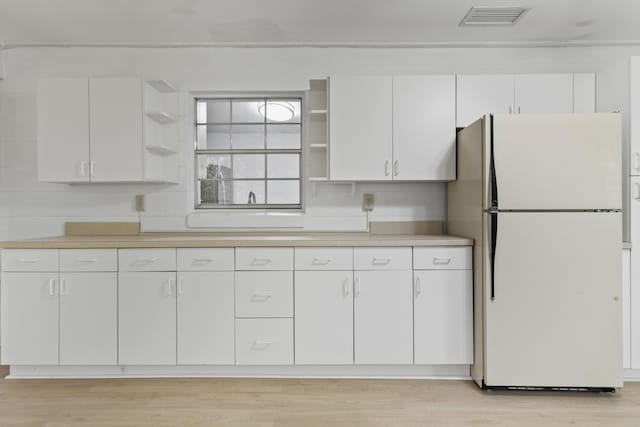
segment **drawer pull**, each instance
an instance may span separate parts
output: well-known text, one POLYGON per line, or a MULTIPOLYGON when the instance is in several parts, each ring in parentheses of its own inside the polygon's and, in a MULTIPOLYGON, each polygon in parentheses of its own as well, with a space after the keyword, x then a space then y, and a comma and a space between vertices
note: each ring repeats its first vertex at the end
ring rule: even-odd
POLYGON ((350 293, 349 279, 350 278, 346 277, 343 283, 343 295, 344 297, 348 297, 350 293))
POLYGON ((271 298, 272 296, 272 294, 262 293, 254 293, 251 297, 251 302, 264 302, 271 298))
POLYGON ((36 263, 41 261, 41 259, 39 258, 21 258, 20 257, 19 262, 26 263, 36 263))
POLYGON ((321 258, 315 257, 312 262, 313 265, 326 265, 330 263, 333 259, 334 258, 321 258))
POLYGON ((422 293, 421 288, 421 283, 419 275, 415 280, 415 297, 417 298, 422 293))
POLYGON ((256 265, 261 266, 269 264, 272 260, 273 259, 267 258, 254 258, 252 262, 252 265, 256 265))
POLYGON ((137 258, 135 261, 136 264, 145 264, 155 262, 159 259, 156 257, 152 257, 150 258, 137 258))
POLYGON ((266 340, 255 340, 252 345, 252 349, 262 351, 260 350, 265 350, 274 343, 274 341, 266 340))
POLYGON ((194 265, 195 264, 205 264, 210 263, 214 261, 214 259, 210 258, 197 258, 193 260, 194 265))
POLYGON ((434 257, 433 260, 433 264, 436 265, 446 265, 450 264, 451 260, 451 257, 434 257))
POLYGON ((96 263, 98 260, 95 258, 78 258, 76 261, 80 263, 96 263))
POLYGON ((393 259, 389 258, 384 258, 374 257, 372 261, 372 265, 388 265, 391 261, 393 259))

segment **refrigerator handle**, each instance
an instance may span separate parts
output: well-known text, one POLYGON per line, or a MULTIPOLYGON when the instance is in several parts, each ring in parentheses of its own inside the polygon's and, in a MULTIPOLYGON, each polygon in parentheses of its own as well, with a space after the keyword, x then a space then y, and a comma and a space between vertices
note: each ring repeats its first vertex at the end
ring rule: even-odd
POLYGON ((494 212, 490 214, 491 218, 491 240, 490 244, 491 262, 491 300, 493 301, 495 298, 495 267, 496 251, 497 243, 498 221, 498 212, 494 212))
POLYGON ((494 144, 494 119, 493 115, 490 115, 490 175, 491 204, 490 208, 494 209, 498 209, 498 193, 496 173, 495 167, 494 144))

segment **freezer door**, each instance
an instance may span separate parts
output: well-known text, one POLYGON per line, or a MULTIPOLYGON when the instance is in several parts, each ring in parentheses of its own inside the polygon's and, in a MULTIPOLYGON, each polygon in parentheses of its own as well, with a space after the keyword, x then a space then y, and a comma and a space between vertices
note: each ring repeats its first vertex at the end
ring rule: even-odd
POLYGON ((485 383, 490 386, 605 387, 622 387, 621 282, 621 213, 576 213, 497 213, 495 264, 487 255, 486 261, 485 312, 485 383), (491 265, 495 265, 494 283, 490 272, 491 265), (495 295, 491 299, 492 286, 495 295))
POLYGON ((499 210, 560 210, 621 209, 621 120, 619 114, 609 113, 590 114, 543 114, 497 115, 493 116, 493 148, 499 210))

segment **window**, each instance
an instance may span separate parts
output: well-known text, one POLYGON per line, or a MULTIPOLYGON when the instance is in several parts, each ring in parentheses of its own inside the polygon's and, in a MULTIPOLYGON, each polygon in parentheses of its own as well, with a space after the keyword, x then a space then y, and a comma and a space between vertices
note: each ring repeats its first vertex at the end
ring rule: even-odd
POLYGON ((216 208, 301 209, 301 98, 278 98, 263 97, 259 98, 196 98, 195 150, 196 209, 216 208))

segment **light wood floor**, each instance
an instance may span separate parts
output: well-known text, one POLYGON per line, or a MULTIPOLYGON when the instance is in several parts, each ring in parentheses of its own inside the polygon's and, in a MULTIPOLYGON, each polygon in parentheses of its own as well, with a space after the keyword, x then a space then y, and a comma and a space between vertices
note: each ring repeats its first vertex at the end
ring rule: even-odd
MULTIPOLYGON (((44 426, 48 427, 107 426, 231 426, 282 427, 319 426, 537 426, 583 426, 640 426, 640 383, 628 383, 623 390, 613 395, 595 394, 499 392, 482 392, 469 381, 375 380, 300 380, 278 379, 121 379, 99 380, 0 380, 0 427, 44 426)), ((0 367, 0 377, 5 377, 6 369, 0 367)))

